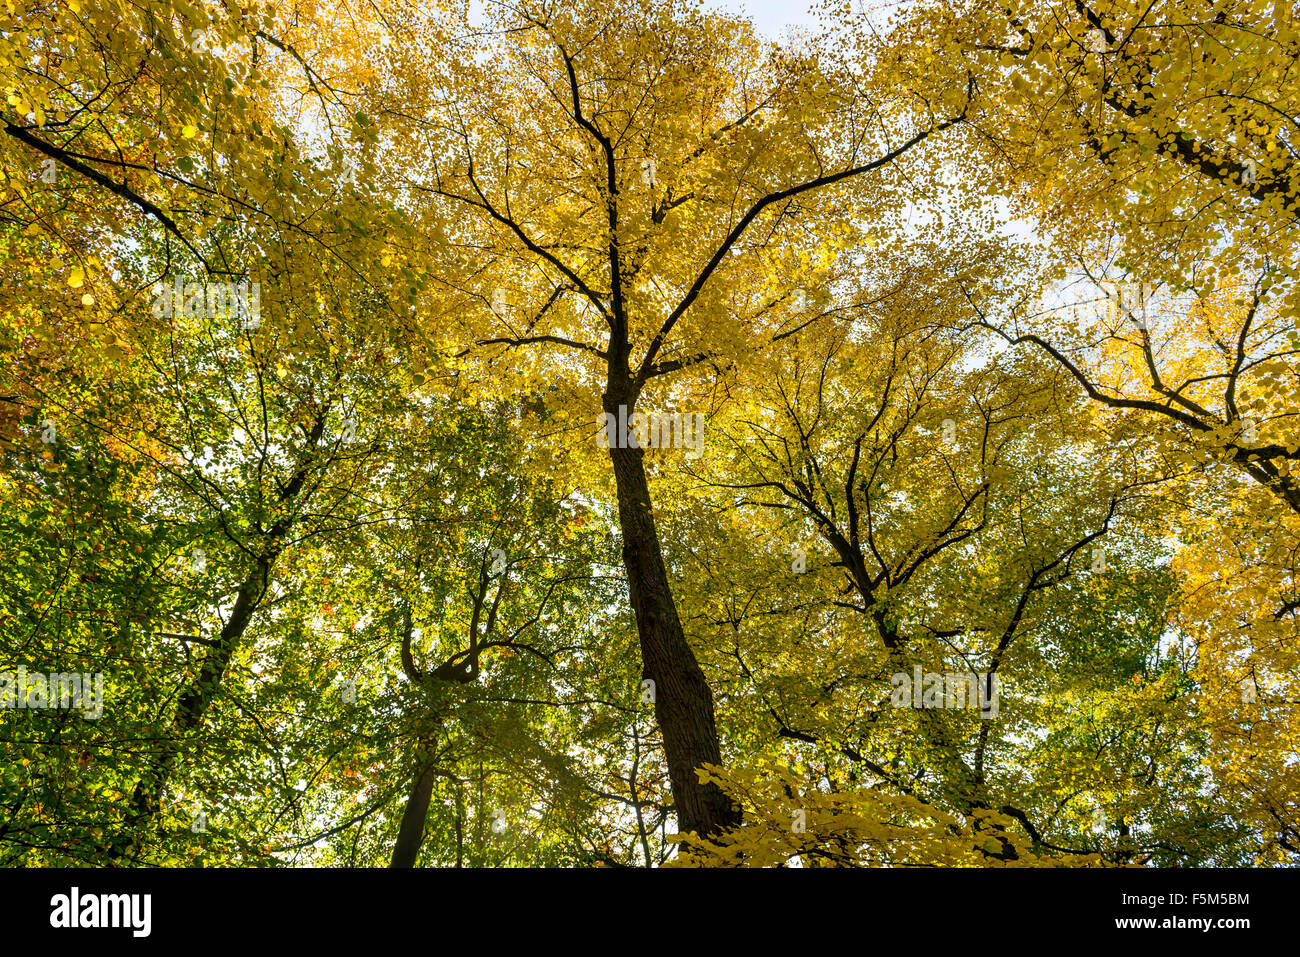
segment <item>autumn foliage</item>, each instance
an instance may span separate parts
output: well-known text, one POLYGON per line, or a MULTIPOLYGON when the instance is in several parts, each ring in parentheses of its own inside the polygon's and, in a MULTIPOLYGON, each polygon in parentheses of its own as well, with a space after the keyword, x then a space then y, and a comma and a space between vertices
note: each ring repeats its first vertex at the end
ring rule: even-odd
POLYGON ((822 9, 818 28, 774 42, 736 14, 684 0, 274 3, 187 0, 8 0, 0 10, 0 556, 0 863, 9 866, 658 866, 951 867, 1274 866, 1300 863, 1300 243, 1300 26, 1287 5, 1247 0, 968 0, 822 9), (103 714, 30 692, 35 676, 101 675, 103 714))

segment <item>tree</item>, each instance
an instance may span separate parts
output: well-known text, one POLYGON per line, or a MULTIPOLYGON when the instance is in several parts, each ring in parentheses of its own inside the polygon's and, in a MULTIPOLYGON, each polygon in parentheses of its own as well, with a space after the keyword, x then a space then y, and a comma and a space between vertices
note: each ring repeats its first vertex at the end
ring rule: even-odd
POLYGON ((713 507, 738 519, 699 550, 710 571, 685 577, 706 583, 687 592, 723 671, 731 658, 728 700, 741 699, 745 715, 767 713, 766 734, 747 739, 761 757, 714 779, 734 788, 754 814, 708 862, 760 864, 798 856, 807 863, 1028 862, 1156 860, 1193 860, 1206 849, 1183 833, 1177 803, 1195 795, 1198 744, 1186 669, 1157 655, 1177 590, 1156 542, 1162 512, 1146 490, 1165 477, 1131 440, 1115 449, 1068 378, 1048 364, 979 363, 969 342, 943 327, 961 309, 969 271, 930 261, 831 339, 797 337, 720 426, 734 452, 701 478, 720 491, 713 507), (982 676, 1004 683, 998 714, 891 703, 891 677, 915 672, 982 676), (1107 709, 1106 738, 1088 728, 1090 710, 1107 709), (1102 806, 1113 824, 1093 830, 1093 814, 1102 806), (768 548, 753 548, 757 528, 770 534, 768 548), (1062 795, 1054 782, 1076 783, 1062 795))
MULTIPOLYGON (((764 49, 745 23, 664 1, 568 8, 546 4, 495 8, 489 29, 442 34, 448 54, 437 65, 399 51, 374 114, 392 148, 389 173, 436 222, 462 224, 409 240, 446 261, 438 267, 444 307, 456 322, 454 340, 493 371, 505 350, 521 376, 558 379, 572 445, 598 439, 591 425, 603 412, 621 424, 653 402, 699 396, 700 374, 738 362, 819 319, 817 287, 831 283, 838 268, 835 250, 853 242, 855 209, 903 176, 892 164, 962 118, 965 83, 931 110, 900 95, 841 92, 851 83, 877 90, 886 79, 863 75, 852 58, 764 49)), ((723 794, 697 780, 696 769, 721 761, 711 690, 683 631, 666 572, 642 450, 616 435, 607 446, 618 502, 625 565, 646 680, 653 681, 680 829, 707 835, 738 820, 723 794)))
POLYGON ((1297 860, 1297 576, 1294 23, 1256 3, 968 2, 858 12, 827 4, 818 33, 768 44, 742 19, 673 0, 488 5, 171 3, 87 8, 78 0, 44 0, 0 11, 0 65, 8 86, 0 140, 0 548, 10 567, 0 587, 0 862, 26 866, 949 866, 1272 866, 1297 860), (55 694, 74 674, 105 690, 68 708, 55 694))
POLYGON ((1018 310, 978 319, 1007 342, 1042 348, 1076 377, 1092 398, 1113 408, 1143 411, 1201 454, 1222 455, 1297 509, 1300 495, 1290 471, 1300 448, 1294 435, 1294 379, 1285 372, 1295 354, 1297 202, 1294 65, 1300 52, 1291 12, 1260 3, 1092 3, 1067 1, 924 8, 898 27, 895 40, 911 78, 922 83, 933 35, 941 38, 946 55, 935 58, 931 84, 951 83, 961 73, 977 76, 980 95, 970 111, 966 130, 993 173, 989 189, 1008 197, 1055 239, 1048 277, 1062 279, 1067 268, 1082 280, 1089 302, 1110 298, 1102 321, 1079 323, 1029 299, 1018 310), (1091 359, 1101 351, 1127 353, 1144 371, 1120 389, 1094 374, 1091 359), (1264 439, 1250 407, 1260 401, 1272 405, 1264 439), (1230 320, 1210 302, 1227 297, 1244 307, 1230 320), (1189 325, 1182 311, 1195 300, 1210 308, 1189 325))

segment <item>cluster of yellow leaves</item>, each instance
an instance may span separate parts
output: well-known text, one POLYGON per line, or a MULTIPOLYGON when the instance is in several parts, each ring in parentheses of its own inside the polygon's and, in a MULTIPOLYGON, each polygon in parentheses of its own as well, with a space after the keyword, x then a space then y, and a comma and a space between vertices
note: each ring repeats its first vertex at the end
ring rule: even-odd
POLYGON ((773 762, 755 762, 725 771, 714 766, 699 770, 700 779, 718 784, 744 808, 745 824, 719 839, 705 842, 692 835, 676 838, 685 851, 674 862, 676 866, 733 866, 758 867, 789 866, 796 858, 803 867, 988 867, 1099 866, 1099 855, 1066 855, 1050 858, 1035 855, 1014 820, 996 811, 977 809, 964 819, 939 810, 909 795, 865 788, 832 793, 810 784, 807 776, 773 762))
POLYGON ((1300 669, 1300 618, 1296 613, 1297 556, 1300 552, 1300 517, 1258 488, 1237 489, 1230 499, 1221 493, 1187 517, 1184 534, 1190 541, 1179 552, 1176 565, 1185 577, 1183 625, 1196 642, 1199 705, 1213 738, 1209 761, 1222 792, 1262 834, 1261 862, 1276 863, 1289 860, 1300 840, 1300 669))

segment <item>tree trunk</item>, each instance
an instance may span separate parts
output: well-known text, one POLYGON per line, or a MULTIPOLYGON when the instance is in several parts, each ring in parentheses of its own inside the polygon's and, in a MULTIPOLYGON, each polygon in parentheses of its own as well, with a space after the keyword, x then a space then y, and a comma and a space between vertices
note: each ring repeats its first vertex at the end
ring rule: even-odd
MULTIPOLYGON (((285 517, 270 526, 261 536, 263 543, 269 543, 240 585, 231 613, 194 679, 179 698, 169 733, 158 756, 150 761, 137 783, 119 835, 114 837, 107 853, 111 859, 133 854, 143 841, 145 832, 160 809, 162 797, 169 783, 176 758, 188 736, 200 727, 207 711, 221 689, 226 671, 268 587, 270 572, 281 552, 281 539, 293 525, 293 517, 285 517)), ((323 434, 329 409, 319 411, 308 437, 310 453, 290 479, 278 492, 278 502, 286 507, 297 500, 315 463, 313 456, 323 434)))
POLYGON ((137 782, 120 831, 126 842, 115 841, 108 850, 109 858, 129 857, 143 840, 145 832, 160 809, 162 796, 168 785, 176 758, 187 737, 199 728, 205 714, 221 688, 225 673, 263 595, 269 570, 269 561, 263 560, 240 586, 231 614, 213 647, 204 658, 199 672, 180 696, 169 733, 159 753, 150 763, 137 782))
MULTIPOLYGON (((713 694, 683 633, 664 565, 640 448, 609 448, 617 486, 624 562, 639 635, 644 677, 654 681, 655 715, 662 733, 680 832, 708 836, 740 823, 740 811, 715 784, 701 785, 694 771, 704 764, 721 765, 720 747, 715 724, 713 694)), ((617 403, 611 409, 607 400, 606 411, 617 415, 617 403)))
POLYGON ((426 819, 436 773, 435 763, 431 760, 416 774, 404 811, 390 862, 389 868, 414 868, 422 842, 426 819))

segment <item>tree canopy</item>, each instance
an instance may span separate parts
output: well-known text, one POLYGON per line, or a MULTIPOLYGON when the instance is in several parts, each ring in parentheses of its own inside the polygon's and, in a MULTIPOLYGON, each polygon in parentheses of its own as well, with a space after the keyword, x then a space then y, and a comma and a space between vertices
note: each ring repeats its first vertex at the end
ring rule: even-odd
POLYGON ((506 0, 490 3, 9 0, 0 12, 0 251, 0 555, 0 863, 10 866, 1271 866, 1300 864, 1300 368, 1299 25, 1288 5, 1249 0, 964 0, 821 8, 818 28, 773 41, 738 14, 687 0, 506 0))

